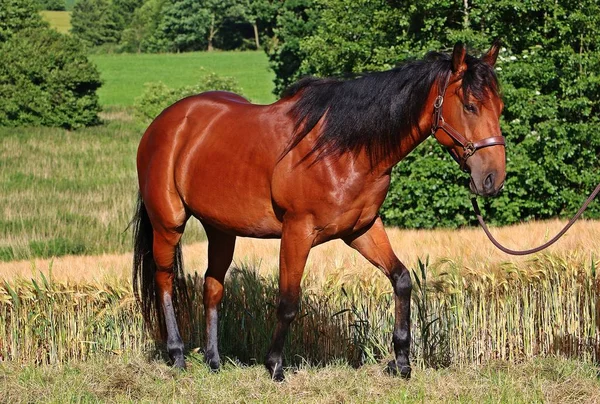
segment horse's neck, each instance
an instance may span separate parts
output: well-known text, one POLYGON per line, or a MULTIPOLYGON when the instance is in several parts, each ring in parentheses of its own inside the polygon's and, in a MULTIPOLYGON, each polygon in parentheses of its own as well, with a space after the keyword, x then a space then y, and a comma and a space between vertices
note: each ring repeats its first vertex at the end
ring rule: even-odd
POLYGON ((377 163, 373 171, 383 173, 387 173, 419 145, 430 136, 433 120, 433 101, 427 103, 419 121, 418 127, 412 129, 409 133, 399 134, 401 139, 396 150, 389 154, 389 157, 377 163))

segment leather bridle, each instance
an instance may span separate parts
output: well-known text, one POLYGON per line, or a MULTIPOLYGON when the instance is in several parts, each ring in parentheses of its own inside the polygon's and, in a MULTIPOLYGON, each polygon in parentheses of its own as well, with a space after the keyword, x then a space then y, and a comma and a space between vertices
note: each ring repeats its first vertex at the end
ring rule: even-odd
POLYGON ((447 150, 463 171, 468 172, 466 165, 467 159, 473 155, 477 150, 492 146, 501 146, 505 147, 505 140, 503 136, 494 136, 473 142, 467 139, 443 119, 442 108, 445 94, 449 84, 451 73, 449 73, 446 78, 443 86, 439 86, 438 95, 434 101, 433 120, 433 124, 431 130, 431 134, 435 136, 435 133, 439 130, 443 130, 456 143, 461 146, 463 151, 461 156, 451 147, 446 147, 447 150))

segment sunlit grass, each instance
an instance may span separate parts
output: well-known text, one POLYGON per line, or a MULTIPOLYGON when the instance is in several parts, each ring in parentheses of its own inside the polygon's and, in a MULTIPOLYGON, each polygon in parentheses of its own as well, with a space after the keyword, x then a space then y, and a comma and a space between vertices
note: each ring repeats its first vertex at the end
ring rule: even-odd
POLYGON ((44 20, 48 21, 51 27, 55 29, 61 33, 68 34, 71 28, 71 22, 70 24, 71 16, 71 11, 40 11, 41 14, 44 20))
POLYGON ((224 52, 217 51, 213 52, 195 52, 175 54, 123 54, 91 55, 90 59, 97 65, 100 72, 103 84, 98 93, 102 105, 110 105, 131 106, 136 98, 142 94, 145 83, 161 81, 171 87, 179 87, 196 84, 200 77, 210 72, 223 76, 230 76, 236 78, 242 89, 244 95, 254 102, 267 104, 274 101, 276 97, 272 94, 274 73, 269 69, 267 55, 262 51, 230 51, 224 52))

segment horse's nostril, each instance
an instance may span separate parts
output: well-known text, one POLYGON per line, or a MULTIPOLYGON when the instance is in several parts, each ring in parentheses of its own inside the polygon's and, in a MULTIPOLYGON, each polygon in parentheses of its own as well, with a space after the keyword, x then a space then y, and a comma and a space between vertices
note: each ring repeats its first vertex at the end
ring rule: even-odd
POLYGON ((494 175, 495 174, 491 173, 485 178, 483 185, 484 185, 484 191, 485 189, 488 193, 489 192, 493 190, 494 182, 494 175))

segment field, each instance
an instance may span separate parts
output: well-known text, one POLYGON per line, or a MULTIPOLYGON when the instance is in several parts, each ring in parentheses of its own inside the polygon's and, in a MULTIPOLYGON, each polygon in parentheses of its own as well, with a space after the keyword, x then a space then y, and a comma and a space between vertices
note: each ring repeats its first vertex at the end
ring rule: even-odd
POLYGON ((200 77, 209 72, 213 72, 223 76, 231 76, 236 78, 242 88, 244 95, 254 102, 266 104, 274 101, 276 97, 272 94, 273 84, 273 74, 268 68, 267 56, 261 51, 249 51, 243 52, 234 51, 230 52, 198 52, 175 54, 123 54, 93 55, 89 57, 97 65, 104 83, 98 92, 102 104, 108 106, 128 106, 132 105, 136 97, 142 93, 145 83, 161 81, 171 87, 179 87, 192 84, 200 77))
POLYGON ((482 366, 470 366, 436 370, 430 369, 417 373, 409 383, 386 375, 377 364, 354 369, 340 363, 321 367, 302 366, 283 384, 272 383, 266 376, 266 371, 260 366, 240 366, 229 363, 219 374, 213 374, 201 363, 201 359, 194 356, 186 373, 176 373, 163 364, 149 362, 142 358, 124 360, 119 357, 54 367, 42 367, 30 366, 23 368, 10 364, 0 364, 0 373, 3 373, 0 401, 11 403, 44 402, 199 402, 238 403, 252 402, 271 403, 401 403, 446 402, 479 403, 517 403, 534 402, 563 403, 597 403, 600 391, 594 367, 574 361, 547 359, 518 364, 495 362, 482 366))
POLYGON ((55 29, 59 32, 67 34, 70 31, 71 27, 70 21, 71 17, 71 11, 41 11, 42 18, 49 22, 51 27, 55 29))
MULTIPOLYGON (((0 312, 0 402, 190 401, 199 402, 424 402, 441 401, 476 402, 600 402, 597 364, 600 360, 600 277, 598 273, 600 222, 580 220, 561 241, 547 251, 530 257, 508 257, 494 248, 479 228, 428 231, 387 229, 395 252, 410 269, 414 280, 412 320, 414 378, 407 383, 383 374, 383 365, 390 357, 393 320, 391 287, 383 275, 343 243, 335 240, 312 250, 303 281, 302 307, 287 344, 288 381, 280 385, 270 382, 260 363, 269 343, 275 317, 278 255, 278 241, 240 239, 227 282, 220 328, 220 344, 225 364, 223 371, 212 375, 202 361, 203 328, 201 304, 188 309, 190 321, 182 326, 187 341, 189 370, 183 373, 173 372, 160 358, 163 351, 148 338, 131 290, 131 235, 127 228, 136 194, 135 149, 146 125, 136 121, 128 107, 147 81, 162 80, 172 86, 190 84, 200 67, 237 77, 249 97, 262 102, 272 102, 266 58, 257 52, 168 55, 94 55, 105 80, 103 125, 76 131, 34 128, 0 129, 0 312)), ((206 264, 207 243, 196 221, 185 230, 184 249, 187 284, 196 301, 201 301, 201 277, 206 264)), ((533 247, 556 233, 565 222, 555 220, 492 229, 496 237, 514 249, 533 247)))

